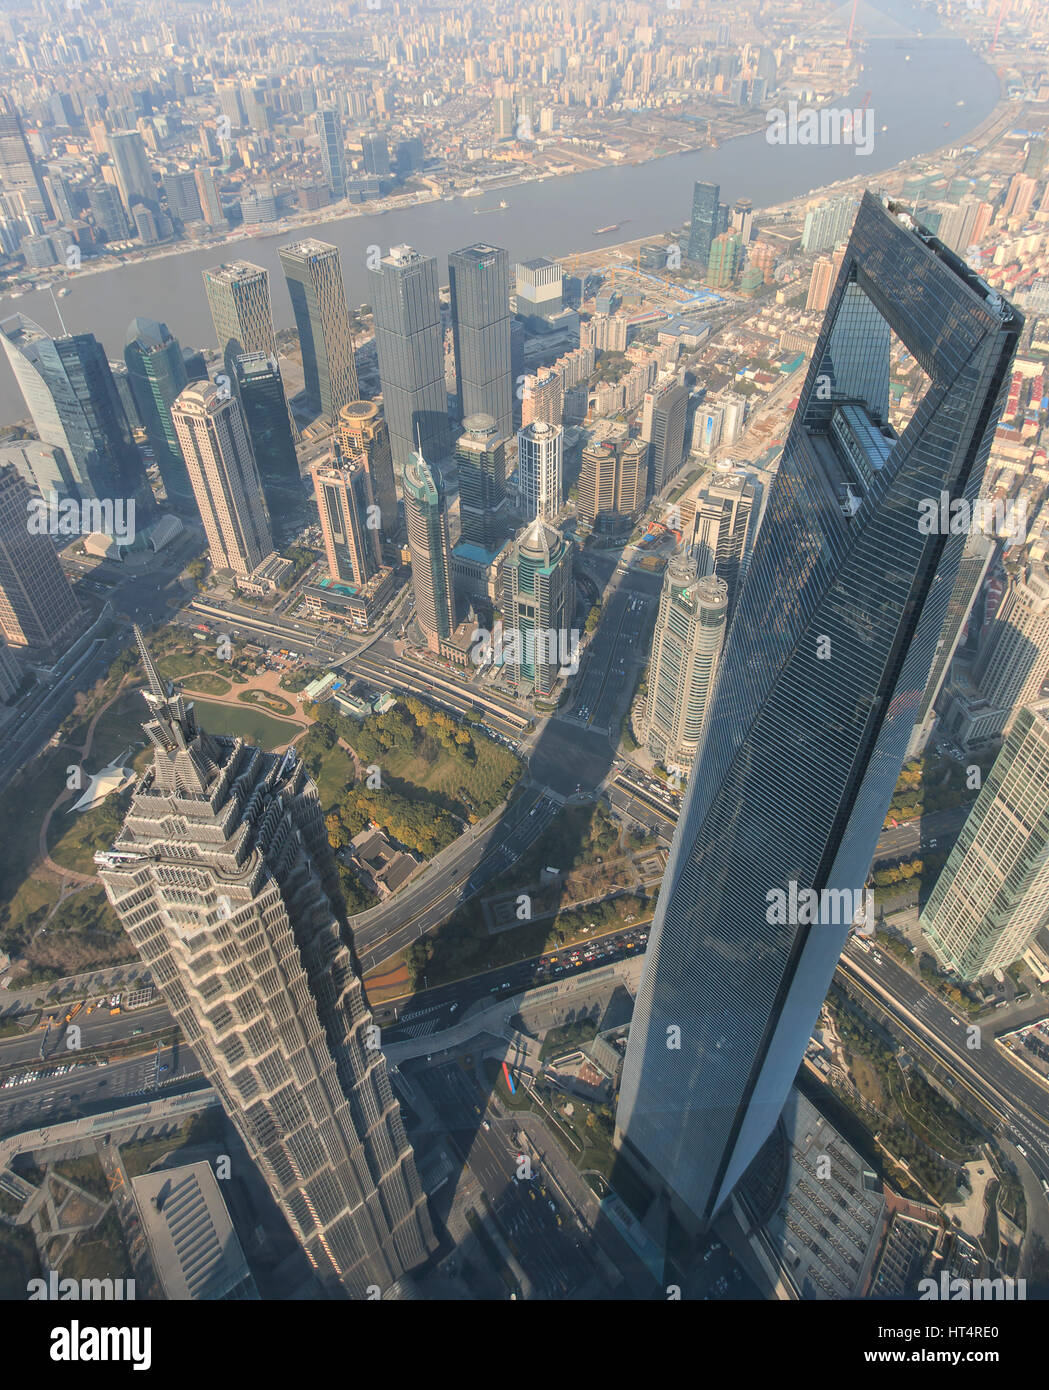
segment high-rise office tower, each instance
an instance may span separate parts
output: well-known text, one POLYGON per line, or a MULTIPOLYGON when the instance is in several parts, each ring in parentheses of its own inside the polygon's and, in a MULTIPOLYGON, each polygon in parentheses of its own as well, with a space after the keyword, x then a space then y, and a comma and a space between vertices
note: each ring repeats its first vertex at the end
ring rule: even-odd
POLYGON ((395 155, 398 178, 404 179, 423 169, 425 162, 425 149, 421 137, 413 136, 398 142, 395 149, 395 155))
POLYGON ((233 130, 241 130, 246 126, 247 120, 240 88, 232 83, 218 88, 218 95, 220 107, 223 115, 227 117, 233 130))
POLYGON ((1007 733, 1020 708, 1037 700, 1049 673, 1049 569, 1042 563, 1030 565, 1010 578, 1008 590, 978 651, 969 680, 963 673, 951 683, 943 712, 943 727, 964 747, 974 747, 1007 733))
POLYGON ((10 646, 36 660, 54 660, 76 635, 83 616, 49 535, 30 532, 27 523, 31 494, 25 481, 14 465, 1 465, 0 470, 0 630, 10 646))
POLYGON ((23 237, 19 246, 19 250, 23 257, 27 269, 45 269, 57 264, 58 259, 52 237, 45 235, 23 237))
POLYGON ((451 565, 451 552, 446 502, 441 477, 433 472, 420 454, 416 453, 409 457, 402 476, 402 489, 410 555, 412 582, 417 618, 429 648, 437 652, 443 640, 449 637, 455 625, 455 609, 451 565))
POLYGON ((683 553, 670 560, 664 579, 653 637, 642 737, 649 752, 671 772, 687 775, 694 762, 717 671, 726 631, 728 590, 724 581, 715 576, 699 577, 695 559, 683 553))
POLYGON ((831 251, 847 238, 856 212, 856 200, 848 194, 821 202, 808 210, 804 224, 801 244, 804 251, 812 253, 831 251))
POLYGON ((241 354, 233 359, 234 380, 255 459, 271 511, 284 505, 279 494, 281 489, 300 493, 300 475, 281 372, 276 358, 264 353, 241 354))
POLYGON ((975 980, 1018 959, 1037 931, 1049 918, 1049 701, 1022 708, 989 773, 921 915, 919 924, 939 955, 965 979, 975 980))
POLYGON ((279 254, 292 303, 302 355, 306 398, 312 410, 322 414, 334 425, 343 406, 360 398, 352 333, 350 329, 339 253, 335 246, 310 238, 281 248, 279 254))
POLYGON ((690 391, 685 383, 674 380, 654 386, 645 396, 642 418, 641 438, 650 444, 649 457, 649 483, 653 494, 658 495, 674 478, 682 467, 685 453, 685 433, 690 391))
POLYGON ((728 594, 727 620, 731 621, 738 596, 743 567, 746 556, 755 496, 754 486, 742 473, 716 478, 698 497, 690 545, 700 577, 715 574, 726 583, 728 594))
POLYGON ((114 166, 118 189, 126 211, 130 216, 135 205, 143 204, 153 212, 157 206, 157 190, 142 135, 137 131, 122 131, 109 134, 107 138, 107 149, 114 166))
POLYGON ((379 406, 370 401, 353 401, 340 410, 337 433, 338 441, 344 456, 352 457, 361 462, 369 476, 374 503, 379 509, 381 539, 388 548, 396 546, 401 534, 401 529, 389 432, 379 406))
POLYGON ((950 672, 952 662, 961 642, 966 626, 995 553, 995 543, 991 537, 975 531, 968 538, 965 550, 960 561, 943 631, 932 665, 928 682, 920 704, 908 752, 908 758, 916 757, 923 751, 936 723, 936 705, 950 672))
POLYGON ((202 206, 194 173, 189 171, 164 174, 162 181, 171 216, 184 224, 190 224, 204 220, 202 206))
POLYGON ((435 1245, 427 1209, 382 1051, 370 1043, 372 1024, 344 932, 335 871, 317 790, 293 752, 272 755, 238 739, 210 736, 198 727, 193 706, 161 679, 136 628, 148 683, 146 733, 154 749, 153 763, 140 780, 113 850, 97 855, 100 881, 140 956, 148 966, 188 1043, 327 1291, 363 1299, 374 1284, 385 1295, 402 1276, 425 1261, 435 1245))
POLYGON ((449 257, 449 279, 459 414, 461 421, 475 415, 490 415, 501 438, 513 433, 513 393, 511 379, 509 285, 509 253, 482 243, 452 253, 449 257))
POLYGON ((865 883, 946 615, 966 537, 923 531, 921 498, 977 498, 1023 319, 960 262, 868 194, 863 199, 747 569, 658 900, 624 1063, 615 1135, 621 1154, 663 1200, 663 1209, 689 1227, 710 1221, 775 1126, 824 999, 865 883), (930 378, 920 409, 898 438, 888 427, 891 346, 894 332, 930 378), (789 921, 800 893, 814 892, 823 905, 816 921, 789 921))
POLYGON ((58 221, 67 226, 71 226, 77 219, 77 214, 74 208, 71 185, 63 176, 57 174, 43 176, 43 184, 58 221))
POLYGON ((1001 729, 1006 731, 1018 708, 1035 701, 1049 675, 1049 569, 1044 565, 1032 565, 1013 578, 974 666, 974 679, 982 695, 1003 714, 1001 729))
POLYGON ((82 496, 114 499, 143 497, 144 473, 104 350, 92 334, 75 334, 53 339, 25 315, 16 314, 0 323, 0 339, 32 416, 40 441, 63 450, 68 467, 69 491, 82 496))
POLYGON ((550 694, 562 667, 572 660, 574 645, 570 628, 574 603, 572 544, 539 516, 520 531, 502 570, 504 627, 512 634, 504 649, 504 658, 519 688, 531 689, 536 694, 550 694))
POLYGON ((203 270, 203 279, 218 345, 224 357, 227 376, 233 377, 233 358, 246 353, 262 352, 273 357, 277 355, 270 298, 268 273, 264 268, 244 261, 234 261, 203 270))
POLYGON ((391 171, 390 155, 386 135, 373 132, 362 135, 362 158, 364 173, 381 178, 389 178, 391 171))
POLYGON ((713 288, 727 288, 731 286, 739 269, 742 258, 742 242, 739 232, 724 232, 715 237, 712 242, 709 256, 705 283, 713 288))
POLYGON ((17 108, 6 94, 0 97, 0 184, 3 194, 20 197, 26 212, 50 219, 53 213, 36 159, 27 140, 21 116, 17 108))
POLYGON ((583 449, 578 490, 577 515, 582 524, 598 531, 613 531, 636 520, 645 504, 649 472, 649 447, 643 439, 626 439, 617 441, 596 442, 583 449))
POLYGON ((456 443, 454 454, 458 475, 460 507, 461 540, 478 545, 489 551, 495 548, 506 532, 506 451, 512 444, 513 436, 503 436, 491 415, 475 414, 466 418, 462 433, 456 443))
POLYGON ((143 204, 136 204, 133 209, 132 214, 135 230, 135 236, 146 246, 158 245, 162 237, 161 224, 154 212, 143 204))
POLYGON ((955 206, 949 206, 941 219, 937 235, 951 249, 964 256, 966 249, 982 240, 990 221, 991 205, 973 197, 964 198, 955 206))
POLYGON ((834 283, 834 274, 832 260, 826 256, 820 256, 815 261, 810 278, 805 307, 807 312, 825 312, 834 283))
POLYGON ((514 108, 512 100, 501 96, 493 101, 493 115, 496 139, 512 138, 515 133, 514 108))
POLYGON ((98 229, 105 233, 105 237, 110 240, 123 240, 129 236, 130 229, 126 214, 117 189, 111 185, 103 184, 88 190, 89 207, 98 229))
POLYGON ((564 499, 563 464, 563 426, 553 427, 538 419, 518 431, 518 488, 522 512, 529 518, 540 517, 546 520, 554 520, 559 515, 564 499))
POLYGON ((694 186, 688 245, 686 254, 688 259, 700 265, 705 272, 708 263, 712 242, 717 234, 720 196, 720 185, 697 181, 694 186))
POLYGON ((211 227, 223 227, 226 221, 215 179, 214 172, 206 166, 202 166, 193 171, 198 197, 205 222, 211 227))
POLYGON ((130 380, 130 375, 125 361, 110 360, 109 366, 119 398, 129 425, 132 431, 145 429, 139 413, 137 403, 133 395, 130 380))
POLYGON ((564 269, 561 264, 544 257, 540 257, 515 265, 515 290, 517 313, 523 320, 532 321, 541 329, 544 323, 559 315, 563 308, 564 269))
POLYGON ((210 383, 195 383, 185 388, 171 409, 176 432, 205 529, 213 567, 246 577, 273 551, 270 520, 259 475, 239 402, 210 383))
POLYGON ((169 501, 186 500, 192 498, 192 491, 171 415, 171 407, 189 381, 180 344, 170 333, 166 324, 138 317, 128 327, 125 338, 124 360, 138 415, 152 449, 169 501))
POLYGON ((362 463, 352 456, 343 456, 337 444, 331 458, 319 460, 312 466, 311 471, 330 577, 362 586, 381 568, 381 553, 377 515, 369 477, 362 463))
POLYGON ((320 140, 320 154, 323 173, 333 199, 337 201, 346 197, 346 178, 345 151, 341 118, 335 110, 327 109, 317 113, 317 127, 320 140))
POLYGON ((1002 221, 1010 220, 1023 221, 1029 215, 1038 186, 1038 180, 1021 173, 1016 173, 1011 180, 1003 206, 1001 217, 1002 221))
POLYGON ((521 390, 521 422, 524 427, 538 420, 552 427, 559 427, 563 423, 564 391, 561 373, 555 369, 543 368, 534 376, 526 376, 521 390))
POLYGON ((417 448, 437 468, 450 457, 450 439, 444 371, 443 335, 438 297, 437 259, 420 254, 408 246, 393 247, 372 275, 376 343, 385 417, 388 426, 395 469, 401 471, 417 448))

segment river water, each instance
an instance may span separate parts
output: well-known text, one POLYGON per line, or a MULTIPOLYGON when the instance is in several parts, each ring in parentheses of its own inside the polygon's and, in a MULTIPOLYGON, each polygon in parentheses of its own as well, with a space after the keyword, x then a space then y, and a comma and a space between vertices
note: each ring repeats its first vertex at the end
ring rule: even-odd
MULTIPOLYGON (((990 114, 1000 93, 994 72, 960 40, 944 35, 903 40, 871 37, 858 87, 839 105, 859 107, 868 94, 874 114, 874 149, 866 158, 849 146, 772 146, 763 131, 708 149, 628 167, 608 168, 517 186, 478 198, 435 202, 401 210, 315 224, 305 231, 241 240, 227 247, 190 251, 82 276, 60 302, 68 332, 95 332, 112 358, 122 357, 126 327, 136 315, 162 320, 185 346, 209 346, 215 339, 201 278, 201 270, 224 259, 246 259, 269 269, 274 317, 278 329, 293 325, 291 306, 278 261, 277 248, 309 233, 340 247, 349 304, 369 302, 368 247, 409 244, 441 261, 443 282, 448 251, 482 240, 507 248, 512 262, 541 255, 560 255, 666 231, 685 222, 690 214, 692 183, 698 179, 720 183, 723 202, 746 196, 757 209, 777 205, 857 174, 871 177, 907 159, 958 142, 990 114), (597 238, 594 228, 620 222, 622 232, 597 238), (474 209, 494 207, 504 197, 511 206, 477 218, 474 209)), ((17 309, 35 319, 49 332, 60 331, 54 305, 47 291, 30 291, 16 300, 0 298, 0 318, 17 309)), ((28 414, 5 357, 0 353, 0 423, 28 414)), ((882 0, 880 8, 929 31, 935 19, 908 8, 904 0, 882 0)))

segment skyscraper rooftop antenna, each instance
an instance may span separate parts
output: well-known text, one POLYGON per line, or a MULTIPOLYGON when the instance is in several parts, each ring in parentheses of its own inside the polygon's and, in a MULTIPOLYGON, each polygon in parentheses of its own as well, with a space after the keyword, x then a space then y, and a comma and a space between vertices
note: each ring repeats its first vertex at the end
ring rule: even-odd
POLYGON ((68 332, 60 307, 58 306, 53 285, 49 289, 52 300, 59 322, 63 336, 68 336, 68 332))
POLYGON ((170 693, 166 684, 162 679, 146 644, 144 635, 139 625, 135 623, 133 630, 136 642, 151 692, 158 701, 167 701, 170 693))

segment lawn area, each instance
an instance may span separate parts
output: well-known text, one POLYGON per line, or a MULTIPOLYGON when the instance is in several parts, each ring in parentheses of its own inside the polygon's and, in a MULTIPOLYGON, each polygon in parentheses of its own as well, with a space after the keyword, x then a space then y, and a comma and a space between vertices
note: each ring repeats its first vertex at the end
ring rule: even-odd
POLYGON ((93 875, 95 871, 93 856, 95 852, 109 849, 119 833, 131 794, 131 788, 112 794, 99 806, 87 811, 72 812, 72 800, 57 807, 49 826, 49 852, 57 863, 86 875, 93 875))
POLYGON ((436 761, 431 762, 416 752, 394 748, 384 753, 383 770, 391 778, 424 788, 462 806, 464 812, 473 811, 480 819, 498 803, 497 796, 510 778, 515 780, 519 772, 519 762, 509 750, 482 735, 475 738, 476 762, 469 766, 461 757, 442 749, 436 761))
POLYGON ((97 771, 131 747, 136 752, 147 742, 142 726, 149 713, 141 688, 126 689, 108 710, 102 714, 96 726, 89 755, 84 769, 85 773, 97 771))
POLYGON ((133 1274, 118 1215, 111 1205, 101 1220, 89 1231, 80 1233, 61 1260, 61 1276, 79 1279, 90 1278, 130 1278, 133 1274))
POLYGON ((260 710, 229 705, 221 705, 196 699, 195 706, 199 723, 207 732, 219 735, 245 738, 268 751, 283 748, 295 738, 301 726, 285 720, 279 720, 260 710))
POLYGON ((540 1059, 554 1058, 578 1049, 581 1045, 592 1040, 598 1030, 594 1019, 586 1018, 550 1030, 545 1036, 540 1053, 540 1059))
POLYGON ((103 1200, 108 1200, 110 1194, 108 1182, 97 1155, 92 1153, 75 1159, 67 1159, 54 1163, 49 1167, 52 1173, 68 1179, 81 1189, 103 1200))
POLYGON ((249 689, 238 693, 237 699, 244 703, 258 706, 278 716, 294 715, 294 706, 286 700, 270 691, 259 689, 249 689))
MULTIPOLYGON (((315 779, 322 806, 327 810, 341 801, 348 786, 354 779, 354 770, 352 760, 346 749, 336 744, 333 748, 317 753, 315 779)), ((299 747, 301 753, 305 755, 304 745, 309 738, 308 734, 299 747)))
POLYGON ((14 779, 7 794, 0 801, 0 838, 4 851, 0 865, 0 896, 7 902, 14 896, 37 857, 40 826, 48 808, 65 787, 71 756, 67 750, 57 749, 45 753, 14 779))
POLYGON ((204 672, 193 676, 184 682, 185 690, 219 696, 223 696, 229 694, 232 688, 230 682, 224 678, 208 672, 204 672))
POLYGON ((106 898, 101 884, 97 882, 69 895, 57 909, 47 927, 46 933, 39 934, 22 954, 29 971, 28 981, 57 979, 72 974, 137 959, 137 954, 106 898))

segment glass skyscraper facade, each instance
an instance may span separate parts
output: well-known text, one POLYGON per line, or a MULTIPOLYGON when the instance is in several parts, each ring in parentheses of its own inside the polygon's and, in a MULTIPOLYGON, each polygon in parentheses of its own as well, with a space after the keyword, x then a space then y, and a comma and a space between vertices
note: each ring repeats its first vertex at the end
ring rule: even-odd
POLYGON ((353 339, 350 328, 339 254, 335 246, 311 238, 279 249, 279 255, 292 303, 302 354, 306 397, 311 409, 323 414, 334 425, 343 406, 359 398, 353 339))
POLYGON ((300 475, 281 372, 276 358, 264 353, 251 353, 235 357, 233 364, 236 387, 259 472, 271 511, 280 510, 282 505, 277 491, 283 488, 297 492, 300 485, 300 475))
POLYGON ((171 415, 171 406, 189 382, 181 347, 165 325, 145 318, 137 318, 129 325, 125 338, 124 358, 137 413, 152 448, 169 500, 192 500, 192 491, 171 415))
POLYGON ((720 195, 720 185, 697 181, 694 188, 687 257, 691 261, 697 262, 706 272, 712 244, 719 230, 718 224, 720 195))
POLYGON ((511 384, 509 282, 509 257, 507 251, 484 244, 477 244, 452 253, 449 257, 449 280, 459 411, 462 421, 476 414, 492 416, 501 439, 513 434, 513 394, 511 384))
POLYGON ((446 499, 441 481, 420 454, 412 454, 404 471, 402 481, 412 580, 418 622, 429 648, 438 652, 442 641, 450 636, 455 624, 455 599, 452 579, 450 542, 446 499))
POLYGON ((318 113, 317 122, 320 145, 321 164, 329 189, 334 200, 343 199, 346 195, 345 155, 341 120, 337 112, 330 110, 325 110, 318 113))
POLYGON ((745 577, 659 896, 625 1059, 617 1118, 620 1152, 686 1227, 710 1221, 772 1130, 779 1116, 829 985, 885 818, 947 613, 966 536, 928 534, 919 526, 921 501, 947 491, 952 499, 978 496, 1023 318, 928 234, 868 193, 860 207, 745 577), (890 346, 893 331, 927 373, 929 385, 904 432, 897 437, 888 423, 890 346), (769 904, 792 887, 817 890, 826 906, 817 923, 782 923, 769 904), (868 429, 850 435, 837 417, 852 406, 866 418, 868 429))
POLYGON ((461 539, 491 550, 505 534, 507 527, 505 512, 506 480, 506 451, 513 441, 501 435, 493 418, 484 414, 469 416, 464 422, 464 430, 454 446, 459 483, 461 539))
POLYGON ((395 468, 402 471, 417 448, 430 464, 437 467, 450 457, 451 448, 444 374, 443 335, 438 295, 437 261, 406 246, 397 246, 372 270, 376 344, 383 391, 384 413, 388 425, 395 468))
POLYGON ((64 451, 69 493, 82 497, 135 498, 148 507, 143 467, 103 348, 91 333, 50 338, 38 324, 18 313, 0 323, 0 337, 41 441, 64 451))
POLYGON ((1049 701, 1023 707, 993 765, 920 917, 922 928, 941 958, 968 980, 975 980, 992 970, 1005 968, 1017 960, 1049 915, 1049 701))
POLYGON ((233 261, 203 270, 204 284, 219 347, 224 356, 226 373, 233 378, 233 358, 246 353, 263 352, 276 357, 276 347, 271 308, 268 273, 263 267, 244 261, 233 261))

